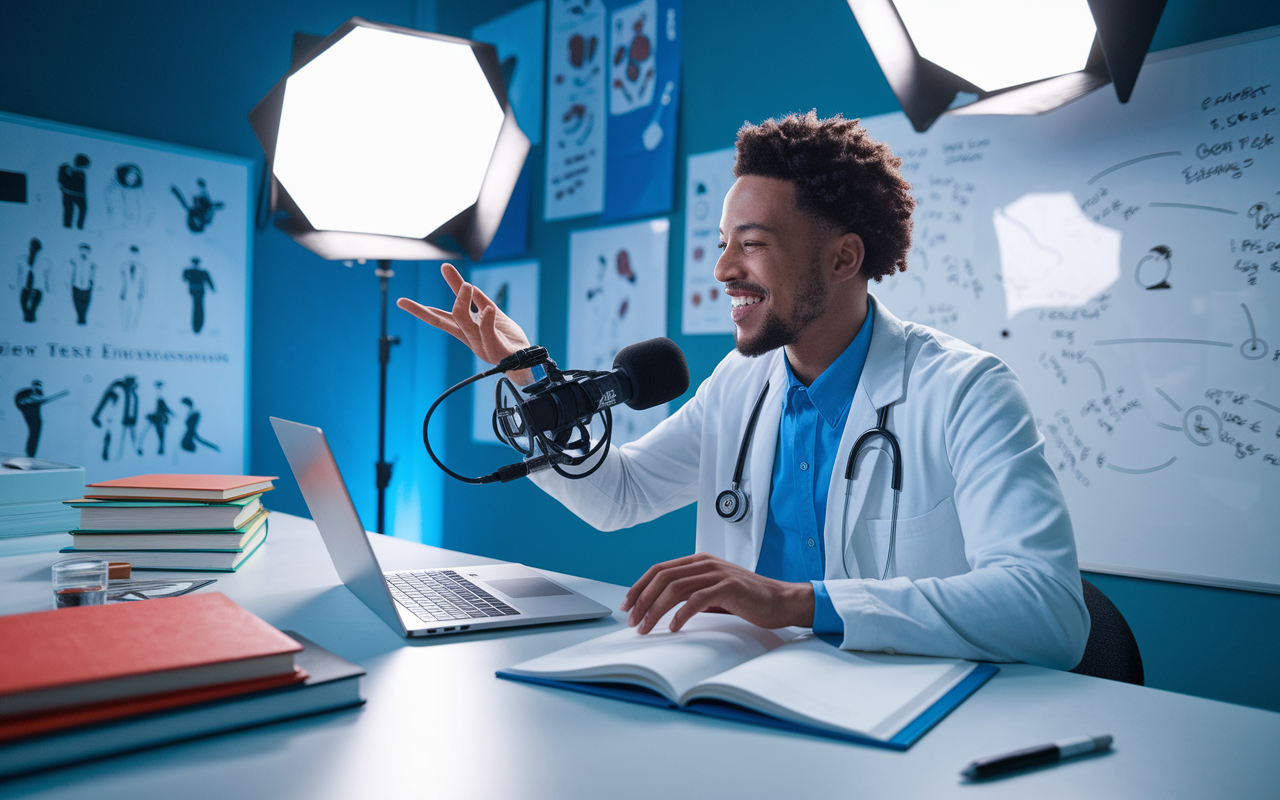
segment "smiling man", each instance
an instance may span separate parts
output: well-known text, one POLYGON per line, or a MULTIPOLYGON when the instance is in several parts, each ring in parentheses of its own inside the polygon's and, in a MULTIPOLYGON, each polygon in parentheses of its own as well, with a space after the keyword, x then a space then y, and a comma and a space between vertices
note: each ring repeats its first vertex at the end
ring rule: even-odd
MULTIPOLYGON (((676 631, 696 612, 722 610, 766 627, 805 626, 848 649, 1026 662, 1070 670, 1082 656, 1089 628, 1070 520, 1024 393, 1015 376, 998 358, 924 326, 899 320, 868 292, 868 284, 906 268, 914 202, 889 147, 870 138, 856 120, 818 119, 813 112, 745 126, 738 135, 734 185, 725 199, 716 276, 732 299, 736 345, 686 404, 641 440, 614 449, 595 475, 571 481, 544 471, 532 479, 582 518, 602 531, 629 527, 697 502, 696 554, 653 566, 630 589, 623 603, 631 624, 646 634, 674 608, 668 627, 676 631)), ((443 272, 457 298, 449 313, 401 299, 400 306, 462 340, 490 364, 528 344, 521 330, 449 265, 443 272)))

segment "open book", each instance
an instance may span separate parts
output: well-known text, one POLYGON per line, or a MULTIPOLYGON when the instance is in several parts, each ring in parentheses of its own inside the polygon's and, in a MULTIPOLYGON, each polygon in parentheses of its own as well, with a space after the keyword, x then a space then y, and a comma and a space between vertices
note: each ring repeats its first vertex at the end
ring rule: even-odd
POLYGON ((904 750, 998 671, 995 666, 954 659, 843 651, 800 629, 766 630, 731 615, 702 613, 692 618, 679 633, 667 631, 668 618, 643 637, 630 627, 497 672, 498 677, 563 688, 713 716, 904 750))

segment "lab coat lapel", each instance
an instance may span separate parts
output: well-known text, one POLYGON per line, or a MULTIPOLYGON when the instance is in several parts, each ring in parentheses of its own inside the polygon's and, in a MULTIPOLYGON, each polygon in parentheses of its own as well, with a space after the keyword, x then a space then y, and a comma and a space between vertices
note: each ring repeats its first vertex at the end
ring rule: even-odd
MULTIPOLYGON (((750 499, 750 552, 742 554, 742 559, 730 558, 736 563, 750 565, 750 569, 754 570, 761 550, 766 526, 772 483, 772 472, 777 451, 780 423, 784 399, 788 384, 783 352, 780 348, 772 357, 774 362, 767 375, 770 388, 757 423, 750 453, 747 472, 744 478, 746 491, 750 499)), ((746 417, 742 423, 745 430, 746 417)))
POLYGON ((906 353, 906 334, 902 322, 893 316, 872 296, 871 311, 874 315, 872 336, 862 374, 847 417, 829 487, 824 537, 826 578, 878 578, 880 574, 873 557, 867 532, 861 522, 865 517, 869 488, 874 484, 887 486, 891 463, 885 442, 879 436, 864 445, 864 453, 859 459, 851 486, 845 479, 845 470, 852 447, 863 433, 875 426, 878 409, 901 399, 904 393, 906 353), (850 491, 846 542, 843 521, 846 491, 850 491), (884 480, 871 480, 883 472, 884 480))

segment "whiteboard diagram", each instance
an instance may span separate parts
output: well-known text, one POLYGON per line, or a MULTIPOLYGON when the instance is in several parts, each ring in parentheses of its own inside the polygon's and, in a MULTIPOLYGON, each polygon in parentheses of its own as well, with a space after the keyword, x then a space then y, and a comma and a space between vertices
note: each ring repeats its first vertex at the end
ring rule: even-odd
POLYGON ((1021 377, 1070 507, 1082 564, 1089 569, 1280 592, 1280 349, 1280 81, 1280 32, 1274 29, 1149 56, 1130 104, 1121 106, 1107 88, 1040 117, 943 116, 927 134, 916 134, 901 113, 865 119, 869 132, 893 145, 918 201, 908 270, 871 289, 896 315, 946 332, 1001 356, 1021 377))

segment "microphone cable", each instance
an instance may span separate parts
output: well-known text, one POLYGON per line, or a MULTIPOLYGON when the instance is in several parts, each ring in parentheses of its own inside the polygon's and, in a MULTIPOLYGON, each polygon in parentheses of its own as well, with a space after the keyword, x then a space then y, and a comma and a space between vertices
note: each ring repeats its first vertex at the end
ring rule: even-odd
MULTIPOLYGON (((473 485, 512 481, 549 467, 568 479, 581 479, 593 474, 603 463, 607 454, 588 470, 581 473, 570 473, 562 469, 561 464, 580 465, 609 445, 612 431, 612 416, 609 407, 600 412, 604 423, 604 433, 599 442, 580 455, 570 455, 569 450, 573 442, 560 443, 548 439, 543 431, 531 430, 532 435, 543 450, 543 455, 527 459, 519 463, 505 466, 490 474, 478 477, 464 476, 448 468, 434 452, 429 440, 429 422, 436 409, 450 396, 465 387, 485 378, 512 370, 529 369, 544 364, 550 364, 549 374, 557 378, 569 376, 566 382, 605 373, 574 371, 563 373, 556 369, 545 348, 533 345, 509 356, 490 369, 472 376, 452 386, 437 398, 429 408, 424 418, 422 433, 425 448, 432 461, 445 473, 456 480, 473 485)), ((495 408, 493 419, 494 432, 500 440, 527 457, 533 453, 533 440, 527 451, 515 444, 499 431, 498 419, 499 413, 495 408)), ((514 396, 519 397, 519 390, 504 376, 495 391, 495 407, 504 382, 510 387, 514 396)), ((580 420, 575 423, 586 443, 591 441, 585 424, 580 420)))

